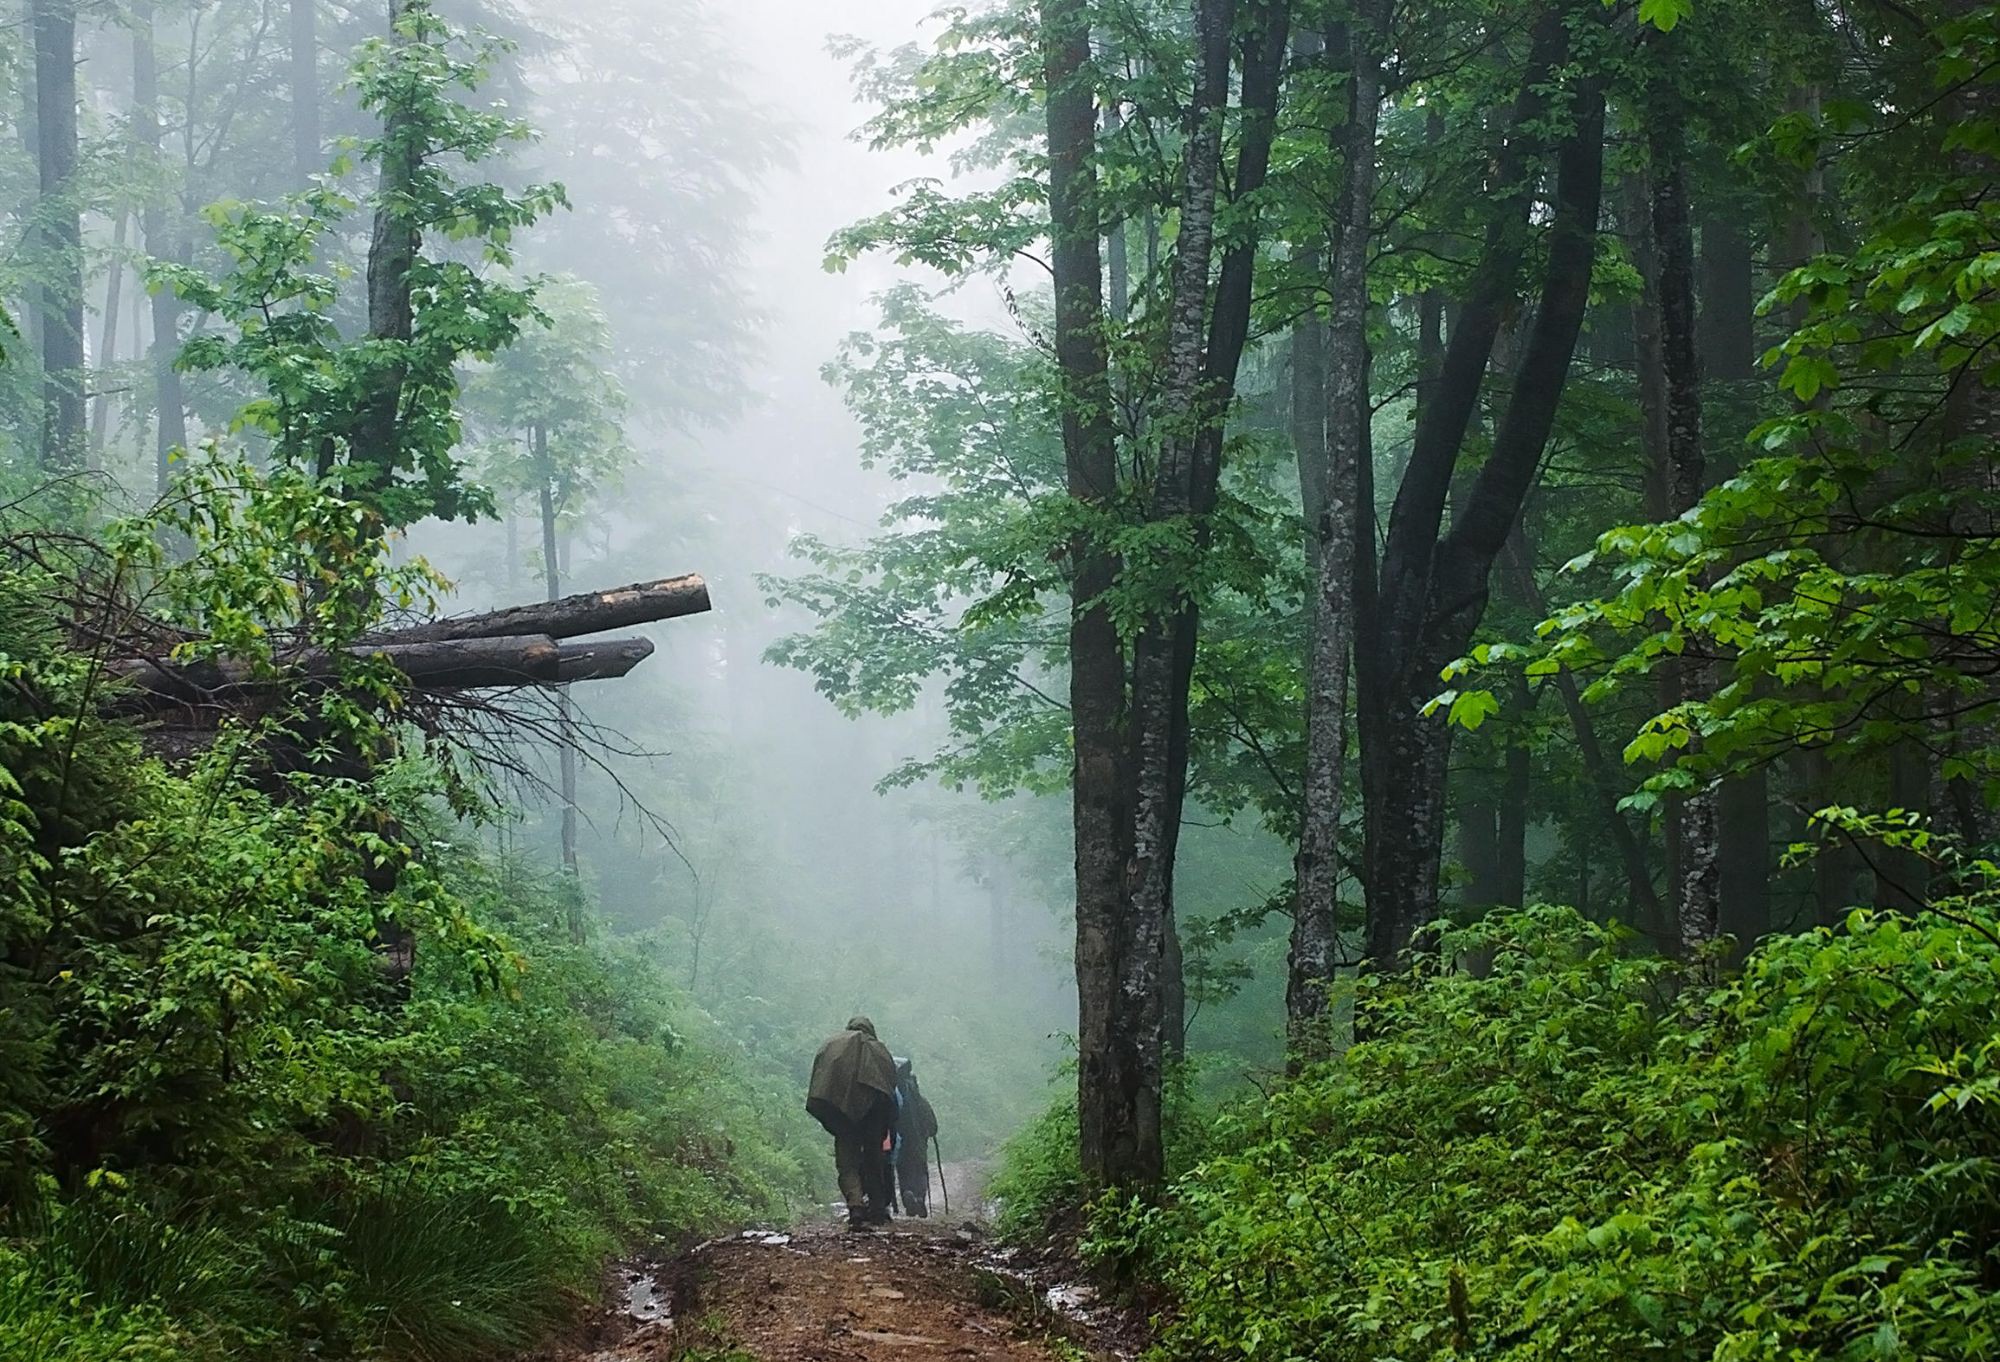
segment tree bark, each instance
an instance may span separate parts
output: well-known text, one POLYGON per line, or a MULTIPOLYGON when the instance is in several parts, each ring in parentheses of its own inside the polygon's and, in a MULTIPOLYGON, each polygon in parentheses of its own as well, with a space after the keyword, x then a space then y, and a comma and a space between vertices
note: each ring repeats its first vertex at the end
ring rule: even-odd
MULTIPOLYGON (((1125 668, 1122 644, 1103 598, 1116 579, 1117 565, 1101 532, 1084 531, 1069 544, 1072 609, 1069 641, 1078 1009, 1079 1155, 1084 1178, 1094 1186, 1143 1184, 1157 1177, 1162 1164, 1158 1086, 1149 1085, 1119 991, 1124 957, 1130 950, 1124 880, 1131 824, 1123 728, 1125 668)), ((1100 239, 1102 225, 1094 160, 1096 115, 1090 68, 1089 9, 1084 0, 1042 0, 1041 15, 1050 175, 1051 256, 1061 425, 1068 494, 1095 515, 1108 514, 1117 493, 1117 449, 1109 380, 1100 239)))
POLYGON ((116 359, 123 278, 125 271, 123 255, 127 237, 128 214, 121 209, 114 218, 113 251, 107 275, 100 347, 94 361, 96 391, 92 407, 89 440, 90 463, 94 466, 102 455, 108 431, 110 396, 104 389, 106 372, 116 359))
MULTIPOLYGON (((1686 110, 1676 82, 1679 65, 1670 59, 1672 36, 1655 33, 1656 65, 1646 115, 1651 259, 1646 295, 1658 323, 1661 382, 1648 390, 1663 405, 1657 423, 1664 432, 1668 513, 1678 516, 1696 506, 1706 489, 1701 380, 1696 322, 1693 230, 1687 191, 1686 110)), ((1691 959, 1717 937, 1720 919, 1719 835, 1716 780, 1704 777, 1681 801, 1676 911, 1682 954, 1691 959)), ((1712 664, 1690 659, 1682 665, 1681 701, 1713 694, 1716 680, 1712 664)), ((1686 750, 1697 754, 1700 740, 1693 739, 1686 750)))
MULTIPOLYGON (((413 337, 414 318, 411 276, 420 248, 420 232, 405 203, 424 159, 407 111, 392 101, 385 110, 379 182, 366 270, 369 339, 402 347, 413 337)), ((400 457, 399 411, 406 366, 398 359, 375 368, 355 414, 349 456, 356 475, 349 490, 363 495, 378 494, 391 485, 400 457)), ((391 44, 405 43, 398 30, 405 12, 404 0, 390 0, 391 44)))
MULTIPOLYGON (((175 362, 179 349, 179 301, 171 289, 159 288, 150 291, 152 334, 148 351, 154 386, 156 494, 163 497, 171 490, 173 453, 186 447, 188 439, 182 383, 175 362)), ((155 14, 153 0, 135 0, 133 11, 133 116, 136 138, 158 164, 163 147, 159 111, 157 55, 155 45, 155 14)), ((171 238, 166 205, 157 194, 148 197, 140 218, 145 249, 154 259, 184 262, 188 253, 171 238)))
POLYGON ((1293 920, 1287 960, 1286 1011, 1291 1044, 1304 1058, 1325 1052, 1329 985, 1338 959, 1339 834, 1344 815, 1349 679, 1355 628, 1355 565, 1361 522, 1361 464, 1369 448, 1367 429, 1372 416, 1367 346, 1370 304, 1368 276, 1376 179, 1376 134, 1381 96, 1381 48, 1388 9, 1384 0, 1363 0, 1344 44, 1350 60, 1348 113, 1341 134, 1343 175, 1330 280, 1331 310, 1326 329, 1324 427, 1309 434, 1300 458, 1316 453, 1325 460, 1308 481, 1316 485, 1316 513, 1308 528, 1308 554, 1313 573, 1306 682, 1306 742, 1293 920))
POLYGON ((1464 908, 1483 911, 1501 900, 1500 823, 1498 807, 1489 795, 1468 793, 1461 795, 1456 808, 1457 837, 1456 858, 1466 877, 1462 897, 1464 908))
MULTIPOLYGON (((654 645, 642 638, 605 639, 565 644, 543 633, 404 643, 362 643, 345 650, 344 656, 355 659, 379 658, 393 663, 418 690, 435 691, 520 688, 623 677, 652 654, 654 645)), ((186 663, 151 657, 113 659, 105 665, 107 673, 133 689, 113 702, 114 710, 146 711, 172 705, 209 707, 239 703, 299 681, 333 677, 339 657, 321 649, 280 660, 279 674, 250 663, 225 658, 186 663)))
MULTIPOLYGON (((1226 416, 1234 399, 1236 378, 1249 335, 1254 276, 1260 232, 1254 222, 1223 253, 1207 318, 1196 398, 1189 410, 1194 418, 1189 503, 1196 551, 1205 553, 1211 538, 1210 519, 1218 505, 1226 416)), ((1186 1027, 1186 995, 1172 889, 1173 870, 1185 805, 1191 734, 1189 709, 1198 643, 1199 607, 1190 596, 1170 624, 1172 672, 1168 752, 1169 785, 1163 914, 1163 1031, 1168 1054, 1175 1059, 1183 1053, 1186 1027)), ((1242 47, 1239 142, 1232 181, 1235 200, 1253 202, 1265 183, 1276 129, 1276 109, 1289 29, 1289 0, 1250 0, 1242 47)), ((1217 0, 1224 15, 1223 98, 1226 103, 1229 57, 1226 39, 1236 0, 1217 0)))
MULTIPOLYGON (((1701 227, 1700 335, 1704 375, 1711 394, 1720 385, 1748 385, 1756 376, 1754 252, 1750 238, 1726 210, 1712 210, 1704 215, 1701 227)), ((1720 929, 1736 943, 1738 956, 1772 928, 1770 893, 1772 850, 1769 769, 1761 765, 1725 779, 1718 793, 1720 929)), ((1727 450, 1725 470, 1741 461, 1742 424, 1732 420, 1716 447, 1719 454, 1727 450)))
POLYGON ((1538 308, 1491 452, 1449 533, 1440 536, 1445 502, 1528 239, 1531 196, 1530 155, 1547 115, 1551 78, 1568 56, 1569 23, 1600 13, 1595 1, 1561 0, 1548 8, 1536 26, 1512 125, 1495 163, 1494 206, 1478 271, 1454 323, 1431 395, 1420 411, 1412 453, 1396 497, 1381 563, 1364 563, 1362 613, 1356 647, 1366 838, 1364 881, 1368 904, 1367 958, 1379 969, 1399 966, 1416 931, 1436 915, 1450 732, 1441 717, 1423 714, 1443 666, 1463 652, 1484 611, 1492 566, 1512 530, 1537 472, 1569 370, 1588 297, 1602 183, 1603 89, 1594 75, 1582 75, 1571 92, 1572 129, 1560 144, 1552 222, 1538 308))
MULTIPOLYGON (((557 699, 559 726, 559 794, 561 802, 561 857, 565 872, 573 878, 578 873, 577 846, 576 755, 573 728, 573 712, 567 686, 558 686, 557 699)), ((555 497, 555 471, 550 463, 546 426, 538 423, 532 431, 533 455, 536 466, 544 564, 546 600, 551 606, 561 601, 561 569, 557 543, 557 509, 555 497)), ((572 938, 581 941, 581 915, 571 914, 572 938)))
MULTIPOLYGON (((1105 242, 1110 318, 1122 325, 1130 321, 1131 301, 1131 283, 1127 229, 1125 220, 1117 219, 1105 224, 1105 242)), ((1115 140, 1122 130, 1123 118, 1118 103, 1114 100, 1105 104, 1102 117, 1106 139, 1115 140)))
POLYGON ((704 579, 690 574, 599 591, 574 594, 550 601, 512 606, 480 614, 441 619, 380 632, 372 637, 378 641, 412 642, 483 637, 507 634, 545 633, 557 638, 572 638, 708 612, 712 605, 704 579))
POLYGON ((85 397, 84 288, 80 205, 77 199, 78 127, 77 59, 74 0, 31 0, 34 51, 41 238, 47 257, 40 307, 43 408, 40 437, 40 463, 45 474, 59 476, 80 471, 85 461, 85 397))
MULTIPOLYGON (((1230 0, 1195 0, 1195 90, 1188 121, 1179 194, 1179 228, 1171 271, 1164 368, 1157 404, 1158 449, 1147 516, 1153 524, 1184 524, 1193 535, 1197 513, 1198 446, 1204 425, 1222 416, 1206 409, 1210 395, 1203 382, 1225 110, 1230 85, 1230 0)), ((1175 709, 1181 657, 1192 652, 1198 626, 1191 601, 1161 603, 1135 639, 1130 717, 1134 790, 1132 852, 1127 874, 1133 944, 1118 985, 1138 1014, 1132 1019, 1146 1084, 1157 1089, 1169 1019, 1164 1016, 1161 972, 1173 907, 1173 875, 1185 774, 1185 756, 1176 752, 1176 736, 1186 708, 1175 709)), ((1144 1182, 1158 1181, 1160 1169, 1148 1169, 1144 1182)))

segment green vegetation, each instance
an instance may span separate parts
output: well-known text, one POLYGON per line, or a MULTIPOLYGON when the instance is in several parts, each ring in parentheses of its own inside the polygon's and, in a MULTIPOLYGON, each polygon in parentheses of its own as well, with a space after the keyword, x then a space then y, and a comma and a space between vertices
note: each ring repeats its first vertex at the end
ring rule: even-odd
POLYGON ((570 944, 562 884, 449 846, 436 773, 410 758, 366 782, 294 774, 276 782, 243 736, 227 737, 186 767, 168 768, 121 725, 89 718, 90 666, 55 641, 56 580, 18 564, 0 578, 10 646, 0 735, 8 777, 0 938, 19 965, 0 975, 7 1217, 0 1306, 10 1340, 78 1336, 78 1356, 119 1356, 151 1339, 161 1356, 286 1354, 307 1340, 329 1353, 466 1358, 527 1344, 593 1289, 601 1260, 625 1241, 778 1214, 803 1185, 790 1087, 756 1077, 641 944, 570 944), (392 922, 419 942, 407 981, 391 978, 375 945, 392 922), (387 893, 370 890, 379 866, 394 871, 387 893))
MULTIPOLYGON (((1060 1240, 1158 1315, 1158 1358, 1951 1362, 2000 1354, 2000 5, 1976 0, 972 0, 902 47, 836 39, 868 112, 811 110, 910 171, 887 209, 823 192, 874 179, 819 145, 780 212, 751 212, 784 148, 702 0, 431 1, 0 0, 0 1013, 0 1358, 494 1360, 538 1347, 594 1295, 608 1256, 813 1208, 830 1161, 799 1100, 813 1048, 856 1011, 916 1065, 952 1161, 996 1152, 1004 1234, 1060 1240), (845 295, 778 297, 756 231, 862 281, 845 295)), ((762 48, 783 49, 824 5, 745 0, 762 48)), ((742 1356, 711 1320, 677 1340, 691 1359, 742 1356)))
POLYGON ((1858 911, 1840 928, 1766 942, 1733 981, 1716 990, 1562 909, 1509 914, 1445 935, 1440 961, 1490 955, 1491 970, 1476 974, 1437 963, 1368 991, 1368 1039, 1222 1126, 1219 1152, 1176 1182, 1162 1208, 1107 1209, 1093 1229, 1096 1252, 1129 1256, 1168 1285, 1176 1303, 1161 1342, 1170 1356, 1361 1358, 1428 1356, 1723 1359, 1977 1358, 2000 1346, 2000 1302, 1991 1291, 2000 1153, 1992 1005, 2000 964, 2000 915, 1990 891, 1907 916, 1858 911))

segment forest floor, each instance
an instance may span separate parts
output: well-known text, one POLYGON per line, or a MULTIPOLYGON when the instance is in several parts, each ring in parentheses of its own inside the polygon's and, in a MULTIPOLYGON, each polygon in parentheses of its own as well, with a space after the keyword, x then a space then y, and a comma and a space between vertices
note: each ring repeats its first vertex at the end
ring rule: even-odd
POLYGON ((970 1202, 977 1218, 900 1219, 888 1228, 850 1233, 831 1209, 785 1231, 751 1230, 700 1245, 666 1263, 621 1263, 607 1281, 608 1302, 568 1346, 542 1354, 537 1362, 873 1362, 1069 1362, 1130 1356, 1134 1340, 1130 1325, 1114 1312, 1098 1309, 1087 1288, 1047 1284, 1009 1250, 994 1247, 983 1230, 982 1168, 954 1164, 946 1172, 963 1191, 952 1199, 961 1212, 970 1202))

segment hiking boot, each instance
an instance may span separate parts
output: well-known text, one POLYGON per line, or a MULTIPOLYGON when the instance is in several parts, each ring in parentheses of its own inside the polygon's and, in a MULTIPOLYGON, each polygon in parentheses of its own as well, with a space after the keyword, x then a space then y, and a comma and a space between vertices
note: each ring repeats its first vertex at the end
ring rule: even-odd
POLYGON ((847 1230, 851 1232, 864 1232, 872 1230, 873 1222, 864 1208, 856 1208, 849 1211, 846 1226, 847 1230))

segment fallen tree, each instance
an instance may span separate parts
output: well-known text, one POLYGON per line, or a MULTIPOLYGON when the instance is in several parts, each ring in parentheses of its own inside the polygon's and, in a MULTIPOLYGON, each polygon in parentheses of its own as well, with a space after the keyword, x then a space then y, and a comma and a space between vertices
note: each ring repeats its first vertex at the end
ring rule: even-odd
POLYGON ((391 645, 539 634, 562 640, 707 612, 712 607, 705 582, 699 575, 689 574, 600 591, 572 594, 555 600, 517 605, 478 614, 428 621, 372 634, 367 642, 391 645))
POLYGON ((226 657, 182 660, 167 656, 117 657, 106 664, 106 673, 120 683, 109 703, 112 710, 140 713, 175 707, 225 707, 290 687, 334 678, 347 661, 372 658, 390 661, 417 691, 433 692, 554 686, 624 677, 654 652, 652 641, 636 637, 576 640, 582 636, 706 612, 711 606, 704 580, 693 574, 453 618, 428 621, 377 633, 345 650, 307 648, 256 662, 226 657))

